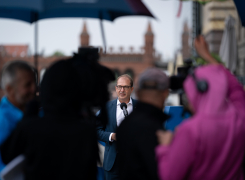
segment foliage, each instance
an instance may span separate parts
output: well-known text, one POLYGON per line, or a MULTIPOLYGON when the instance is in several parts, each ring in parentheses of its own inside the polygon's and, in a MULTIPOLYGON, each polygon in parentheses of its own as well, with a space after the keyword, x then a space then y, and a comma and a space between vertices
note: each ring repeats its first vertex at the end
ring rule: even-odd
MULTIPOLYGON (((194 58, 197 65, 203 65, 207 64, 205 60, 203 58, 199 57, 195 58, 194 58)), ((212 57, 218 61, 219 63, 224 64, 224 63, 221 59, 219 55, 214 53, 211 53, 212 57)))
POLYGON ((61 51, 56 51, 50 56, 57 57, 64 57, 66 55, 61 51))

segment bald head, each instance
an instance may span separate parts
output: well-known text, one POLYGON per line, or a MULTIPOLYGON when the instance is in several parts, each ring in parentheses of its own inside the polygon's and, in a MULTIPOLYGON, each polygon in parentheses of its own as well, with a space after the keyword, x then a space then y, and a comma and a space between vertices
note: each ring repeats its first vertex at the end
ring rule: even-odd
POLYGON ((169 83, 169 79, 163 71, 157 68, 149 68, 141 74, 138 81, 136 94, 137 94, 138 99, 142 102, 150 104, 157 107, 158 108, 162 109, 164 105, 164 103, 169 94, 169 89, 168 91, 169 83))

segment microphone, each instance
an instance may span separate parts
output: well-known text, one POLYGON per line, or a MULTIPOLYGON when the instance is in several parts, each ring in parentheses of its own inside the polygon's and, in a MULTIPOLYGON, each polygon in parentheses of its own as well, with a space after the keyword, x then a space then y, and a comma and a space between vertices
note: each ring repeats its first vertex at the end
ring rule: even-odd
POLYGON ((121 103, 120 106, 123 111, 125 117, 127 117, 128 116, 127 105, 126 103, 121 103))

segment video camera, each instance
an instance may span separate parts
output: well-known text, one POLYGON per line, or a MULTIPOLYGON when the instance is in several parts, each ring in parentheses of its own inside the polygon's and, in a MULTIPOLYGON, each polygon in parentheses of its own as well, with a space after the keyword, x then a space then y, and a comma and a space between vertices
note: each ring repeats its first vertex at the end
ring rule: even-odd
POLYGON ((106 104, 109 99, 108 85, 111 81, 115 80, 115 76, 113 71, 106 67, 101 65, 98 63, 99 57, 99 48, 89 47, 80 47, 78 53, 79 54, 74 54, 74 56, 69 60, 72 61, 72 65, 80 77, 81 81, 81 84, 86 85, 86 88, 83 88, 83 92, 84 96, 82 101, 83 103, 82 107, 84 111, 83 113, 87 114, 92 113, 93 109, 100 109, 100 119, 102 122, 102 124, 106 124, 107 122, 106 104))
POLYGON ((87 47, 85 48, 79 48, 78 53, 74 53, 73 57, 66 60, 61 60, 56 62, 52 65, 46 71, 40 87, 40 99, 38 98, 34 99, 27 107, 25 115, 28 116, 41 116, 45 115, 45 109, 51 111, 59 112, 61 109, 68 110, 68 108, 76 111, 78 107, 79 114, 85 119, 97 121, 95 116, 94 109, 96 108, 101 110, 100 121, 103 125, 107 123, 106 103, 109 99, 108 84, 115 79, 114 73, 109 69, 99 64, 99 48, 87 47))
POLYGON ((193 60, 191 59, 187 59, 185 60, 184 61, 185 65, 181 67, 178 67, 177 70, 177 75, 171 76, 170 79, 170 89, 174 92, 181 93, 181 92, 183 89, 183 85, 184 81, 188 75, 189 73, 190 68, 194 67, 193 66, 193 62, 192 64, 193 60))

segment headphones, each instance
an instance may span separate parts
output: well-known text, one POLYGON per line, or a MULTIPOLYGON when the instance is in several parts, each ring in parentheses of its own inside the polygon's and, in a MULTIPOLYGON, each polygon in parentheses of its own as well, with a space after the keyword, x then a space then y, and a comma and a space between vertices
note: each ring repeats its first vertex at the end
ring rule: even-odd
POLYGON ((206 80, 202 79, 197 79, 194 72, 195 72, 194 69, 195 68, 190 68, 189 73, 190 76, 193 77, 194 81, 195 81, 196 87, 200 93, 204 93, 207 92, 209 85, 208 87, 208 82, 206 80))

